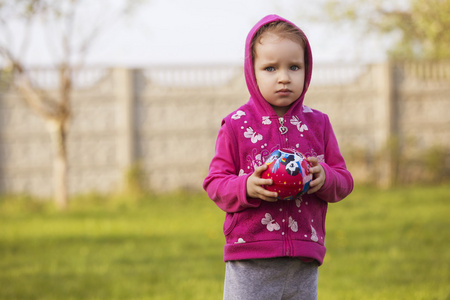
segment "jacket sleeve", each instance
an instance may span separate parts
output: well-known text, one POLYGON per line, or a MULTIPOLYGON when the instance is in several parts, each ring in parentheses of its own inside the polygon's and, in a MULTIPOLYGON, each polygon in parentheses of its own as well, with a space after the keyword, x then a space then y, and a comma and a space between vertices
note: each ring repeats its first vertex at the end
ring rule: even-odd
POLYGON ((337 202, 343 199, 350 194, 354 186, 354 182, 352 176, 346 167, 345 161, 340 152, 337 141, 330 122, 329 121, 328 116, 325 115, 325 124, 326 124, 324 137, 325 147, 324 160, 321 164, 324 169, 326 177, 325 183, 320 190, 316 192, 316 195, 323 200, 327 202, 337 202))
POLYGON ((246 174, 239 177, 239 157, 235 141, 233 141, 225 122, 220 129, 218 135, 215 148, 215 154, 211 162, 209 169, 209 173, 203 183, 203 187, 209 196, 216 204, 220 208, 225 212, 234 213, 252 207, 258 207, 262 201, 258 199, 247 198, 246 184, 248 177, 252 174, 246 174))

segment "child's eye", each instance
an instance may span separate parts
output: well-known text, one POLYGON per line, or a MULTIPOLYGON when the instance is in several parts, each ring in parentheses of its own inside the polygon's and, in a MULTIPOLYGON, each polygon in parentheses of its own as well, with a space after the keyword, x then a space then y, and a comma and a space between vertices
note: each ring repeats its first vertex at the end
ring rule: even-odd
POLYGON ((275 68, 273 67, 266 67, 265 70, 269 72, 271 72, 275 71, 275 68))
POLYGON ((294 65, 289 68, 293 71, 296 71, 300 69, 300 67, 296 65, 294 65))

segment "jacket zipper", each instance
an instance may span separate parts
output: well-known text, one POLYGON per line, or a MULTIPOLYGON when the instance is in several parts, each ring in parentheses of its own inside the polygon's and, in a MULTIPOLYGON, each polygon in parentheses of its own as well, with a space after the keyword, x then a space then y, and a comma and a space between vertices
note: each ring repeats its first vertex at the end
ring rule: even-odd
POLYGON ((280 125, 279 130, 281 134, 282 135, 286 134, 288 130, 288 129, 284 124, 285 121, 283 117, 280 117, 278 118, 279 122, 280 125))
MULTIPOLYGON (((286 256, 290 256, 291 254, 291 245, 289 235, 289 201, 285 201, 282 206, 283 210, 283 227, 284 249, 284 255, 286 256)), ((280 138, 281 144, 284 148, 287 144, 287 136, 284 135, 288 132, 288 128, 284 125, 285 121, 284 117, 278 117, 279 125, 280 138)))
POLYGON ((283 221, 284 239, 284 247, 285 251, 284 255, 286 256, 290 256, 291 252, 289 233, 289 206, 289 202, 287 201, 285 201, 283 207, 283 217, 284 223, 283 221))
POLYGON ((287 136, 288 128, 284 125, 285 121, 286 120, 282 117, 278 117, 278 120, 280 125, 278 129, 279 129, 280 135, 280 139, 281 145, 283 148, 287 147, 287 136))

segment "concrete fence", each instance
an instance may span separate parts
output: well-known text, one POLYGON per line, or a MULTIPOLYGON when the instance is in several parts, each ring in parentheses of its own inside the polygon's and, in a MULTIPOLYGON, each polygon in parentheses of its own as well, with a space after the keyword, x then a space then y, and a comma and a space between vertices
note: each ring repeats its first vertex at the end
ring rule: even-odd
MULTIPOLYGON (((161 192, 179 189, 200 189, 214 151, 214 146, 221 119, 248 99, 242 67, 215 64, 214 66, 150 67, 146 69, 85 69, 73 75, 75 89, 72 96, 72 117, 69 128, 68 144, 69 166, 69 189, 71 194, 93 191, 110 192, 121 186, 126 171, 137 164, 141 169, 145 185, 152 190, 161 192)), ((449 180, 450 157, 450 63, 388 63, 372 65, 320 65, 315 67, 311 86, 304 101, 306 105, 329 114, 342 151, 357 182, 369 182, 387 186, 395 182, 410 182, 435 178, 449 180)), ((0 193, 28 193, 40 196, 51 196, 52 187, 52 156, 49 137, 44 120, 33 114, 5 77, 0 79, 0 193)), ((50 92, 57 88, 57 71, 50 69, 36 69, 31 71, 34 85, 50 92)))

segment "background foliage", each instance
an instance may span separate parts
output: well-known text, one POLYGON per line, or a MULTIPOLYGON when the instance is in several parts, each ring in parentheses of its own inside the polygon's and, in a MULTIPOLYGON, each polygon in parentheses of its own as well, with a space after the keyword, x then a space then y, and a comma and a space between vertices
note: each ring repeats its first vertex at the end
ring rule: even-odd
POLYGON ((389 51, 391 57, 395 59, 450 59, 450 30, 450 0, 408 0, 404 1, 374 0, 350 0, 342 1, 330 0, 325 2, 325 6, 329 14, 335 22, 351 22, 363 29, 365 33, 371 33, 376 32, 382 35, 390 35, 395 41, 392 48, 389 51))

